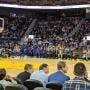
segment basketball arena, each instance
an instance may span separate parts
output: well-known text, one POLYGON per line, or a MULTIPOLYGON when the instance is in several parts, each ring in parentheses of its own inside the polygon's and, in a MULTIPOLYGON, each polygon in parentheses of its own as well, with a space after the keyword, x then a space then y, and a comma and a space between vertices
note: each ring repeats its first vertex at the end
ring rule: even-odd
POLYGON ((49 0, 51 1, 45 0, 24 0, 0 0, 0 84, 3 89, 0 88, 0 90, 90 90, 90 36, 90 4, 89 0, 74 0, 76 1, 70 0, 72 1, 66 0, 49 0), (24 80, 23 82, 21 78, 19 78, 19 74, 24 80), (18 87, 22 84, 23 89, 18 87), (29 78, 25 79, 27 75, 29 74, 29 78), (37 89, 37 87, 44 87, 41 89, 37 89), (30 80, 35 80, 30 84, 30 80), (33 86, 35 83, 39 85, 37 86, 33 86), (18 83, 17 79, 21 81, 18 83), (46 79, 47 78, 46 82, 44 79, 46 79), (22 76, 22 74, 26 76, 22 76), (17 85, 17 89, 15 89, 16 87, 17 85), (85 87, 81 87, 84 86, 85 84, 85 87), (76 80, 75 82, 73 81, 76 80), (51 86, 48 85, 50 84, 51 86))

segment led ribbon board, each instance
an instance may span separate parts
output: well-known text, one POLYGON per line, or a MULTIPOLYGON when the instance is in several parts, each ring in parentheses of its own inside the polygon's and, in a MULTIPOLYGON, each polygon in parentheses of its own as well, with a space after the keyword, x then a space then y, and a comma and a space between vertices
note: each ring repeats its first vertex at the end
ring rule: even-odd
POLYGON ((77 5, 73 5, 63 6, 57 6, 59 5, 55 6, 28 6, 20 5, 16 5, 12 4, 14 5, 10 4, 0 4, 0 7, 5 7, 14 8, 27 9, 43 9, 41 10, 46 9, 53 9, 51 10, 58 9, 70 9, 83 8, 90 8, 90 4, 77 5))

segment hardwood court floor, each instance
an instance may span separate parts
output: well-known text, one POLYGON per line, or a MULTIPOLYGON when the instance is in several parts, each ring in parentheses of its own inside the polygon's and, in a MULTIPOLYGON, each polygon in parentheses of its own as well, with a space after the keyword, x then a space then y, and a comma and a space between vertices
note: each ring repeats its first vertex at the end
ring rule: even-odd
MULTIPOLYGON (((23 57, 16 57, 14 58, 0 58, 0 68, 5 68, 6 69, 8 74, 14 77, 18 75, 17 74, 23 71, 23 68, 25 64, 33 64, 33 65, 35 69, 35 71, 38 70, 39 65, 43 63, 47 63, 49 65, 50 73, 48 74, 50 74, 56 71, 57 70, 56 66, 58 61, 62 60, 60 59, 49 59, 37 58, 23 57)), ((75 64, 75 63, 79 62, 83 62, 86 66, 89 73, 89 78, 90 76, 90 61, 84 61, 76 60, 78 61, 72 60, 65 60, 66 63, 67 61, 68 71, 67 75, 69 75, 72 79, 74 77, 73 72, 73 68, 75 64)))

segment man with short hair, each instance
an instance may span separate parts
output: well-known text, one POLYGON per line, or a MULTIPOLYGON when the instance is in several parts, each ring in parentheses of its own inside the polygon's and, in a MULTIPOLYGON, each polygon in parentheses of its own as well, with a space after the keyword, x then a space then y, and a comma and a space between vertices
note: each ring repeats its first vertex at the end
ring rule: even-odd
POLYGON ((63 85, 63 86, 62 90, 90 90, 90 83, 86 81, 87 75, 87 71, 85 65, 82 63, 77 63, 74 67, 74 73, 76 77, 72 80, 66 81, 63 85))
POLYGON ((30 79, 32 79, 37 80, 42 82, 44 86, 48 83, 48 78, 47 74, 49 73, 49 68, 47 64, 42 64, 41 66, 40 64, 39 71, 37 71, 31 74, 30 79))
POLYGON ((50 75, 48 79, 49 82, 57 82, 62 84, 66 81, 70 79, 67 75, 64 74, 67 73, 68 68, 67 67, 66 63, 62 61, 60 61, 57 63, 57 67, 58 71, 50 75))
POLYGON ((33 90, 53 90, 51 89, 42 87, 38 87, 33 90))
POLYGON ((32 65, 30 64, 26 64, 24 68, 24 72, 22 72, 16 77, 21 80, 22 84, 23 83, 27 80, 28 80, 30 76, 33 72, 34 70, 32 65))

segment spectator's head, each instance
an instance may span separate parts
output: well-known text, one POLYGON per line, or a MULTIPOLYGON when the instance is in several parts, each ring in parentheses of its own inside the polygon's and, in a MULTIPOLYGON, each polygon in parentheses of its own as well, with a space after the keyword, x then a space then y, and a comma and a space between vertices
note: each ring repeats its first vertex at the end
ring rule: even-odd
POLYGON ((87 71, 85 65, 82 63, 81 62, 77 63, 74 67, 74 74, 77 76, 86 77, 87 71))
POLYGON ((24 70, 30 73, 33 73, 34 72, 33 65, 29 64, 26 64, 24 68, 24 70))
POLYGON ((6 76, 6 71, 3 67, 1 70, 0 68, 0 80, 3 80, 6 76))
POLYGON ((60 60, 57 64, 57 69, 63 71, 65 73, 67 73, 68 69, 68 68, 65 62, 61 61, 60 60))
POLYGON ((45 73, 49 73, 49 69, 48 64, 41 64, 39 68, 39 70, 43 70, 45 73))
POLYGON ((38 87, 33 90, 52 90, 52 89, 40 87, 38 87))

